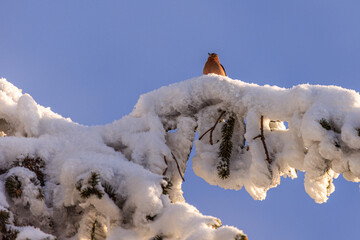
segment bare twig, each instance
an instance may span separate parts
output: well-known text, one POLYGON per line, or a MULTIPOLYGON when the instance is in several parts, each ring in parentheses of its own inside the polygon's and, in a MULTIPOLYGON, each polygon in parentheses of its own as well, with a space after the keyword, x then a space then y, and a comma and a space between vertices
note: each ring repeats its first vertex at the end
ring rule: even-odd
POLYGON ((222 111, 220 115, 213 126, 200 136, 199 139, 200 141, 209 131, 210 133, 210 139, 209 141, 211 145, 213 145, 212 136, 212 134, 215 129, 221 118, 225 113, 225 111, 222 111))
POLYGON ((263 116, 261 116, 261 126, 260 131, 261 131, 260 135, 257 136, 253 138, 254 140, 258 138, 260 138, 263 144, 266 156, 266 159, 269 164, 271 164, 272 161, 271 160, 269 156, 268 150, 266 145, 264 133, 263 122, 263 116))
POLYGON ((162 175, 164 176, 164 174, 165 176, 168 169, 168 163, 166 159, 166 156, 164 156, 164 162, 165 162, 167 166, 162 175))
POLYGON ((172 156, 176 163, 178 171, 183 181, 185 181, 185 180, 182 173, 180 169, 180 167, 176 158, 172 152, 171 151, 172 156))

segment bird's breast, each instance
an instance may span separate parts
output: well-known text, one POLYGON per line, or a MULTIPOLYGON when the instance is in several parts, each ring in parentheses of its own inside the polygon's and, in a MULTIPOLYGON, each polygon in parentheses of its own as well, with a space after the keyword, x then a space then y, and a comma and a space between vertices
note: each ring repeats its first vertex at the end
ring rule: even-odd
POLYGON ((203 73, 204 75, 212 73, 217 74, 222 76, 226 76, 226 75, 220 63, 214 60, 210 59, 205 63, 205 65, 203 71, 203 73))

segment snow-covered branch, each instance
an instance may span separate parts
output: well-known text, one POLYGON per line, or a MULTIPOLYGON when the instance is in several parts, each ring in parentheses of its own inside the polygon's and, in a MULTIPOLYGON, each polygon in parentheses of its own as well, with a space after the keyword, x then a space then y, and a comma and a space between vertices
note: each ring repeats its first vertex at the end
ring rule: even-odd
POLYGON ((296 170, 305 171, 305 190, 317 203, 325 202, 334 189, 332 179, 342 173, 347 180, 358 182, 360 177, 357 156, 360 145, 359 129, 360 97, 355 91, 333 86, 313 86, 306 84, 287 89, 274 86, 261 86, 214 75, 208 75, 171 85, 141 96, 133 112, 128 116, 106 127, 111 128, 117 126, 118 133, 113 135, 109 142, 119 141, 126 146, 132 146, 133 151, 130 157, 134 162, 142 162, 136 152, 145 152, 152 154, 143 165, 155 173, 161 173, 163 162, 159 156, 168 154, 167 145, 173 151, 185 151, 182 156, 187 156, 188 148, 181 146, 181 141, 166 141, 169 137, 175 135, 179 137, 189 133, 183 139, 189 142, 193 141, 195 126, 202 139, 195 141, 196 155, 193 159, 195 173, 211 184, 218 185, 224 188, 239 189, 243 186, 256 199, 265 199, 267 190, 278 185, 282 176, 296 177, 296 170), (227 179, 218 178, 219 147, 221 140, 221 127, 230 116, 235 116, 235 129, 232 137, 233 147, 230 163, 230 174, 227 179), (149 135, 159 134, 156 138, 160 140, 157 152, 150 146, 134 146, 127 136, 146 131, 149 139, 156 139, 149 135), (129 129, 123 126, 128 125, 127 121, 145 122, 137 129, 129 129), (190 124, 182 124, 185 117, 190 124), (324 127, 324 120, 332 127, 324 127), (259 135, 264 141, 256 140, 259 135), (203 134, 210 131, 214 134, 203 134), (218 120, 219 115, 223 118, 218 120), (284 125, 286 121, 288 128, 284 125))
POLYGON ((305 190, 318 203, 325 202, 334 189, 333 180, 341 174, 349 181, 360 182, 360 95, 354 91, 332 86, 301 85, 288 89, 271 86, 260 86, 215 75, 207 75, 164 87, 141 96, 133 112, 119 120, 104 126, 88 127, 77 124, 54 113, 50 109, 37 105, 30 95, 25 94, 4 79, 0 80, 0 134, 5 137, 0 139, 0 230, 2 235, 36 239, 56 238, 61 239, 116 239, 120 235, 127 239, 245 239, 243 232, 233 227, 222 226, 219 219, 203 215, 183 200, 181 186, 187 161, 194 142, 197 155, 192 159, 195 173, 210 183, 224 188, 237 189, 244 187, 254 199, 265 199, 267 190, 278 185, 282 176, 295 178, 297 171, 305 171, 305 190), (201 138, 196 140, 196 131, 201 138))

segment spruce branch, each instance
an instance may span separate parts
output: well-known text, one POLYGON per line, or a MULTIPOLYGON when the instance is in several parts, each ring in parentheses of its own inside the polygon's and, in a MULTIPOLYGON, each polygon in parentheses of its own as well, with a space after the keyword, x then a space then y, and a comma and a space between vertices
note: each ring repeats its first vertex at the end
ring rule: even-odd
POLYGON ((28 169, 36 174, 37 178, 42 186, 45 186, 44 178, 44 174, 43 171, 45 167, 45 163, 44 160, 39 157, 37 157, 35 158, 28 155, 26 155, 24 159, 18 158, 13 162, 13 166, 16 167, 23 167, 28 169))
POLYGON ((87 239, 92 240, 105 240, 107 237, 107 230, 108 229, 104 228, 104 218, 102 221, 102 217, 97 215, 97 213, 94 215, 88 215, 89 218, 85 224, 85 228, 84 230, 89 234, 87 239))
POLYGON ((114 188, 115 187, 113 187, 107 182, 103 183, 102 184, 102 185, 106 194, 108 195, 110 199, 111 199, 115 202, 117 201, 116 192, 114 188))
POLYGON ((263 115, 261 115, 261 124, 260 131, 261 133, 257 136, 252 139, 254 140, 258 138, 260 138, 263 144, 263 145, 265 152, 266 156, 266 160, 270 165, 272 161, 271 160, 269 156, 268 150, 266 145, 264 133, 263 120, 263 115))
POLYGON ((222 224, 221 220, 216 218, 217 219, 213 219, 216 221, 211 224, 208 224, 208 226, 214 229, 217 229, 221 227, 222 225, 222 224))
POLYGON ((88 198, 92 195, 96 195, 99 199, 101 199, 103 195, 103 193, 97 189, 96 188, 88 187, 89 188, 85 188, 83 191, 82 190, 80 194, 82 198, 88 198))
POLYGON ((100 178, 99 174, 95 172, 91 172, 90 178, 88 180, 88 184, 91 186, 89 186, 84 189, 82 189, 82 182, 80 179, 75 186, 78 191, 80 188, 80 196, 85 199, 90 197, 92 195, 96 195, 100 200, 104 194, 98 187, 99 186, 100 178))
POLYGON ((217 166, 218 174, 219 178, 225 179, 229 177, 230 173, 230 160, 232 152, 232 147, 233 147, 231 139, 232 139, 233 132, 235 123, 235 118, 231 116, 229 118, 222 127, 222 140, 219 148, 219 152, 218 155, 220 159, 220 161, 217 166))
POLYGON ((15 198, 19 198, 22 194, 22 184, 21 182, 16 175, 12 175, 8 177, 7 177, 5 181, 5 187, 6 191, 10 197, 15 198))
POLYGON ((165 177, 163 179, 166 183, 166 185, 162 184, 161 186, 163 190, 162 194, 166 195, 169 194, 169 190, 171 189, 173 185, 171 180, 169 178, 165 177))
POLYGON ((18 230, 8 227, 8 229, 6 229, 0 233, 2 233, 3 240, 16 240, 17 238, 17 236, 19 232, 18 230))
POLYGON ((33 184, 37 186, 40 185, 40 181, 35 177, 31 178, 30 179, 30 180, 33 184))
POLYGON ((92 225, 91 234, 91 240, 96 240, 95 237, 96 228, 97 224, 97 220, 96 219, 92 225))
POLYGON ((325 129, 329 131, 330 130, 332 130, 332 128, 329 122, 324 118, 320 119, 322 120, 319 120, 320 125, 325 129))
POLYGON ((5 210, 1 210, 0 213, 0 232, 2 232, 2 233, 6 231, 6 224, 7 224, 11 223, 9 222, 10 214, 9 212, 5 210))
POLYGON ((95 172, 91 172, 91 175, 88 181, 88 182, 90 185, 90 186, 95 188, 99 183, 100 179, 100 178, 99 174, 95 172))
MULTIPOLYGON (((341 133, 336 127, 324 118, 323 118, 319 120, 319 123, 322 127, 328 131, 332 131, 339 134, 341 133)), ((334 141, 334 146, 337 148, 341 148, 340 139, 339 141, 338 136, 334 141)), ((360 129, 356 129, 358 136, 360 136, 360 129)))
POLYGON ((38 194, 36 198, 36 199, 40 200, 44 200, 45 198, 43 191, 41 188, 38 188, 38 194))
POLYGON ((200 140, 209 132, 210 132, 210 137, 209 142, 212 146, 213 144, 212 135, 217 125, 220 121, 221 117, 225 114, 226 111, 222 111, 220 115, 213 126, 205 132, 199 137, 199 141, 200 140))
MULTIPOLYGON (((324 118, 323 118, 318 121, 321 126, 328 131, 332 131, 331 130, 335 132, 336 133, 340 134, 341 132, 340 130, 336 128, 335 124, 334 124, 330 121, 329 121, 324 118)), ((359 130, 358 133, 359 135, 359 130)))
POLYGON ((14 229, 10 226, 6 226, 11 223, 10 222, 9 219, 10 219, 10 215, 9 211, 5 210, 0 210, 0 236, 2 240, 14 240, 16 239, 19 232, 15 229, 14 229))
POLYGON ((152 215, 147 215, 146 218, 148 221, 154 221, 157 216, 158 215, 150 216, 152 215))
POLYGON ((248 240, 247 236, 245 235, 239 234, 237 235, 236 235, 234 239, 237 240, 248 240))
POLYGON ((159 235, 157 235, 152 238, 149 240, 163 240, 163 237, 159 235))
POLYGON ((80 192, 82 188, 83 184, 83 179, 81 179, 77 181, 75 185, 75 188, 80 192))
POLYGON ((356 128, 357 134, 360 138, 360 128, 356 128))

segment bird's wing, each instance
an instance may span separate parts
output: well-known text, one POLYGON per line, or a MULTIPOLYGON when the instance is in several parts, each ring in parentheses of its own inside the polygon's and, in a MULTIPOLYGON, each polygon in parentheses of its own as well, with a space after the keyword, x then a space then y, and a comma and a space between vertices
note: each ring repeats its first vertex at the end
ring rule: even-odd
POLYGON ((224 66, 221 64, 220 64, 225 74, 225 76, 227 76, 224 66))

